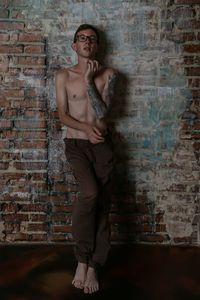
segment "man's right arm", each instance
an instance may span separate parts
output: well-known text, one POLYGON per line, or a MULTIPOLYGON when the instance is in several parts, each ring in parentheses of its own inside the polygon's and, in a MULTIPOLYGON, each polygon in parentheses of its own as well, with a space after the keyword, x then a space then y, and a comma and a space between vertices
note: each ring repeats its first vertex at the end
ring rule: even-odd
POLYGON ((87 134, 88 138, 92 143, 96 143, 101 142, 103 138, 102 137, 101 132, 95 127, 83 122, 77 120, 71 116, 70 116, 68 108, 68 101, 66 87, 67 76, 67 72, 65 71, 58 71, 56 75, 55 86, 56 84, 56 98, 58 110, 59 118, 62 124, 66 125, 68 127, 81 131, 85 132, 87 134))

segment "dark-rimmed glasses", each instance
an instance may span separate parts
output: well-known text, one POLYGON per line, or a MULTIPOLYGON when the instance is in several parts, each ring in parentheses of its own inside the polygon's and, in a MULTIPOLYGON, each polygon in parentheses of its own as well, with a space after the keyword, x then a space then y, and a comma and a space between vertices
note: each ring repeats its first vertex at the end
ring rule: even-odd
POLYGON ((97 43, 97 37, 94 35, 87 36, 85 35, 77 35, 75 40, 78 40, 80 42, 86 42, 88 38, 89 42, 93 43, 97 43))

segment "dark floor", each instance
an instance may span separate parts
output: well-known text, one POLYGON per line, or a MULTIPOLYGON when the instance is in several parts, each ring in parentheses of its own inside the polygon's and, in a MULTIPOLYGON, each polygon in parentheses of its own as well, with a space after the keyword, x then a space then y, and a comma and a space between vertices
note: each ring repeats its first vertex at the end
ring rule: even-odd
POLYGON ((67 300, 90 299, 153 300, 189 300, 200 299, 200 248, 137 245, 127 246, 129 245, 112 246, 109 258, 107 264, 101 273, 101 287, 100 291, 92 295, 86 295, 81 291, 73 287, 71 283, 76 265, 74 259, 72 246, 68 245, 53 245, 49 246, 45 245, 23 245, 18 246, 0 246, 0 300, 67 300))

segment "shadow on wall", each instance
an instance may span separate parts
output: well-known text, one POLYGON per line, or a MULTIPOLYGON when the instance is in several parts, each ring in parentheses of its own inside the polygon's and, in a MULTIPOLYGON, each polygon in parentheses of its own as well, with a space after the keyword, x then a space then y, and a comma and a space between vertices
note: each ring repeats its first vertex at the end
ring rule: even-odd
MULTIPOLYGON (((130 177, 128 163, 129 165, 128 144, 128 140, 123 134, 116 129, 123 126, 121 123, 127 115, 127 91, 129 83, 128 78, 125 74, 116 70, 118 74, 113 101, 108 119, 109 128, 111 132, 114 156, 113 190, 111 206, 111 226, 112 240, 131 242, 134 238, 131 222, 133 218, 132 214, 135 212, 135 178, 130 177)), ((102 64, 109 66, 109 61, 107 58, 109 50, 112 46, 108 40, 107 40, 105 32, 99 30, 100 40, 99 50, 97 56, 97 60, 102 64)))
POLYGON ((109 118, 109 122, 110 128, 112 135, 114 158, 114 168, 113 181, 114 185, 112 199, 111 214, 111 218, 113 237, 114 240, 130 242, 134 240, 134 234, 131 225, 135 208, 135 177, 129 175, 129 164, 130 158, 127 137, 122 134, 127 132, 123 130, 119 132, 117 128, 119 127, 122 128, 120 123, 124 121, 123 120, 127 113, 127 95, 128 79, 124 73, 118 73, 118 78, 115 90, 113 105, 111 109, 111 113, 109 118))

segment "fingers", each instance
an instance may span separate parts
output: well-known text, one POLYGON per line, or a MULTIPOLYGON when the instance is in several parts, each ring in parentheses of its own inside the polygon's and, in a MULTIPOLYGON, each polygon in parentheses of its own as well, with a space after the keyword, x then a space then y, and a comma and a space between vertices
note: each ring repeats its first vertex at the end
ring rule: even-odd
POLYGON ((93 126, 92 131, 91 142, 95 144, 99 143, 104 142, 105 139, 102 135, 98 128, 94 127, 93 126))
POLYGON ((98 61, 94 60, 88 60, 88 67, 89 69, 92 73, 96 73, 97 72, 99 68, 99 64, 98 61))
POLYGON ((97 127, 93 127, 93 131, 100 137, 102 137, 102 133, 101 132, 97 127))

